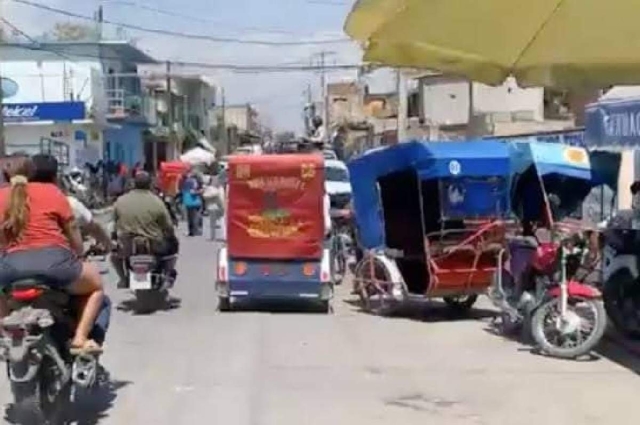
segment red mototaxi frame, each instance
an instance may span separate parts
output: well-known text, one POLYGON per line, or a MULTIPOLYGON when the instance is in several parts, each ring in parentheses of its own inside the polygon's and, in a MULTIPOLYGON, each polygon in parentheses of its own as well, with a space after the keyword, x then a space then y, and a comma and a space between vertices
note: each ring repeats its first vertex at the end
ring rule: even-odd
POLYGON ((285 260, 316 260, 322 257, 324 234, 323 211, 324 189, 324 160, 322 155, 310 154, 294 154, 290 155, 239 155, 229 157, 228 186, 227 233, 228 252, 231 258, 285 260))
POLYGON ((190 165, 181 161, 173 161, 169 162, 163 162, 160 164, 159 183, 160 188, 165 194, 174 195, 178 192, 178 183, 182 175, 190 169, 190 165))
MULTIPOLYGON (((572 280, 567 281, 567 292, 569 297, 573 297, 587 299, 596 299, 601 297, 601 293, 598 289, 586 284, 572 280)), ((548 294, 552 297, 557 298, 561 296, 561 291, 559 286, 555 286, 549 290, 548 294)))

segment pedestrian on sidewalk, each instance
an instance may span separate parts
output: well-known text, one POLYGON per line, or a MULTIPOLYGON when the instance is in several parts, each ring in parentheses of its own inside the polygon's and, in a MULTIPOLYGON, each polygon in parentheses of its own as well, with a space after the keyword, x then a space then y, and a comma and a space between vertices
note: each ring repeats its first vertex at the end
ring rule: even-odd
POLYGON ((202 190, 196 177, 192 170, 190 171, 183 183, 181 193, 182 191, 182 202, 187 214, 188 232, 189 236, 201 235, 201 228, 202 190))
POLYGON ((211 178, 209 185, 206 186, 203 193, 203 197, 207 206, 209 216, 210 232, 210 240, 214 241, 216 238, 217 230, 219 221, 224 217, 225 209, 225 191, 224 182, 220 180, 220 175, 215 178, 211 178))

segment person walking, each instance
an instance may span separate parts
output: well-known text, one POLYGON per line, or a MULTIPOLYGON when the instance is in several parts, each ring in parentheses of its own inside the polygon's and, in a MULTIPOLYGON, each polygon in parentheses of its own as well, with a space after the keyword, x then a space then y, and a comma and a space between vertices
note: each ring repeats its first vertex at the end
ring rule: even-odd
POLYGON ((182 203, 186 211, 188 227, 188 236, 194 236, 201 234, 201 220, 202 198, 202 190, 196 177, 193 171, 191 170, 183 182, 181 190, 182 203))
POLYGON ((210 232, 210 240, 216 240, 217 231, 219 220, 224 217, 225 209, 225 184, 220 174, 217 176, 211 178, 209 185, 204 188, 203 197, 207 206, 209 216, 210 232))

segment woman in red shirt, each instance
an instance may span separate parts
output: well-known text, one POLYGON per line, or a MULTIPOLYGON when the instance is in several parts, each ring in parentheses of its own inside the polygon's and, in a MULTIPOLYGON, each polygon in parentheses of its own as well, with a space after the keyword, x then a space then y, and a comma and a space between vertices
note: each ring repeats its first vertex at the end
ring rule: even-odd
MULTIPOLYGON (((89 340, 89 335, 102 304, 104 294, 99 271, 91 264, 80 259, 84 249, 82 238, 74 221, 74 217, 68 200, 55 184, 30 182, 27 178, 32 168, 30 160, 25 160, 12 174, 9 186, 0 188, 0 216, 2 220, 0 227, 0 286, 20 279, 35 278, 43 279, 52 287, 63 288, 71 294, 84 298, 84 304, 71 345, 72 348, 85 349, 97 348, 95 342, 89 340)), ((0 318, 8 313, 6 300, 0 296, 0 318)))

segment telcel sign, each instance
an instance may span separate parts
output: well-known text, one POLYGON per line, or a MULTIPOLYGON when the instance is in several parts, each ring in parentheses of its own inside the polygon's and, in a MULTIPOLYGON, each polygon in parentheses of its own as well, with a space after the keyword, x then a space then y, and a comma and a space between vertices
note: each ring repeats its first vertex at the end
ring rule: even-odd
POLYGON ((84 102, 45 102, 41 103, 26 103, 4 104, 2 110, 3 118, 8 122, 37 121, 53 121, 57 122, 62 121, 66 122, 76 120, 81 120, 85 118, 85 106, 84 102))
POLYGON ((29 120, 33 119, 37 116, 38 106, 36 105, 31 106, 17 105, 3 105, 3 116, 7 119, 25 120, 29 120))

